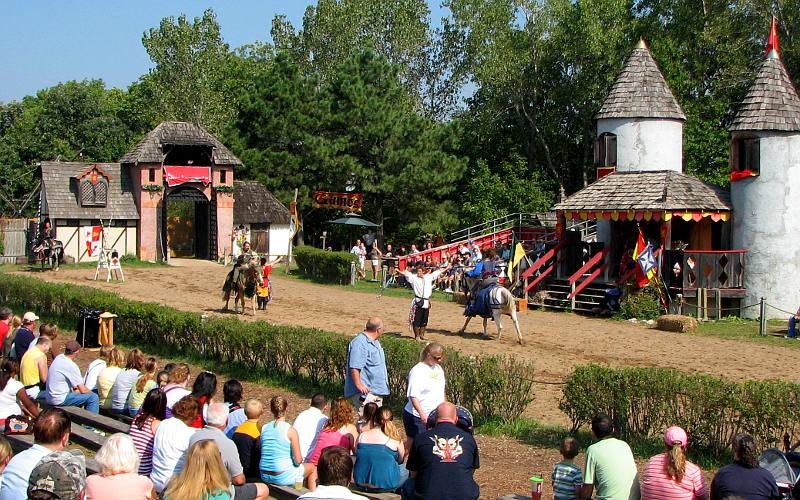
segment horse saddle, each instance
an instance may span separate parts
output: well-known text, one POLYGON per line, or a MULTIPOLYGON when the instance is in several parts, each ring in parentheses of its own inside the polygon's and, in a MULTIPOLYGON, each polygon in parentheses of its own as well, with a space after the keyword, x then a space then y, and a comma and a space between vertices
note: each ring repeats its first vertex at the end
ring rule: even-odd
POLYGON ((492 300, 491 292, 499 285, 495 284, 496 285, 484 287, 479 291, 473 304, 467 305, 464 315, 469 316, 480 316, 484 318, 492 318, 492 309, 498 308, 502 305, 492 300))

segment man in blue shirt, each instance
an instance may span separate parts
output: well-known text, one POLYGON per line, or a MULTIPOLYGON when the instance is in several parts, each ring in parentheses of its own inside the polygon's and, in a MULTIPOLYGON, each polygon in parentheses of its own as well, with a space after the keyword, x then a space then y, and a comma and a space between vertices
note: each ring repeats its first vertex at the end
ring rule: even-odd
POLYGON ((28 349, 30 344, 35 338, 34 332, 39 318, 34 312, 26 312, 22 319, 22 326, 16 331, 14 342, 14 356, 19 361, 28 349))
POLYGON ((351 399, 360 416, 362 413, 363 405, 373 401, 381 407, 383 398, 389 396, 388 377, 384 351, 378 339, 383 334, 383 321, 378 317, 373 317, 368 320, 364 330, 351 341, 348 348, 348 366, 345 383, 344 396, 351 399))

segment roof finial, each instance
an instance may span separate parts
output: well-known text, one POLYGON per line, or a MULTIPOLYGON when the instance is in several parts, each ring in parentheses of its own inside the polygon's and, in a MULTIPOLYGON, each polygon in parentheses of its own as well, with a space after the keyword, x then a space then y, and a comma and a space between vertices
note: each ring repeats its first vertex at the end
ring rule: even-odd
POLYGON ((767 42, 765 49, 765 57, 768 59, 779 59, 778 51, 779 53, 779 39, 777 27, 777 21, 775 16, 773 15, 769 34, 767 42))
POLYGON ((638 49, 648 49, 647 43, 646 42, 643 37, 640 36, 640 38, 635 48, 638 49))

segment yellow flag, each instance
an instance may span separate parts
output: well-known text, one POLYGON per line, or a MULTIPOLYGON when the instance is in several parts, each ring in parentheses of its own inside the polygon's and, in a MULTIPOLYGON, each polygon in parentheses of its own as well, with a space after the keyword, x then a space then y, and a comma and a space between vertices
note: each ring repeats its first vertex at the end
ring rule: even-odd
POLYGON ((509 279, 513 280, 513 270, 525 256, 525 252, 524 248, 522 244, 518 242, 516 245, 513 256, 509 263, 507 271, 507 275, 509 279))

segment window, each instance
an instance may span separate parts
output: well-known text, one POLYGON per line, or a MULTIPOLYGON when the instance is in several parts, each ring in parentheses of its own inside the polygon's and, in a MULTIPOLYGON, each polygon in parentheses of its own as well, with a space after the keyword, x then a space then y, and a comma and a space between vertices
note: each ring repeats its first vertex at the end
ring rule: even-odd
POLYGON ((222 169, 221 171, 220 169, 220 182, 221 184, 225 184, 227 181, 227 171, 226 169, 222 169))
POLYGON ((733 172, 747 172, 757 175, 760 170, 760 147, 758 138, 750 136, 740 136, 733 139, 731 158, 733 172))
POLYGON ((596 139, 594 151, 595 156, 594 160, 596 166, 616 166, 617 160, 617 148, 616 135, 607 132, 602 134, 596 139))
POLYGON ((149 171, 149 182, 151 183, 155 183, 156 181, 156 169, 154 168, 150 168, 149 171))
POLYGON ((81 206, 85 206, 89 207, 94 206, 107 206, 108 190, 108 182, 105 178, 98 176, 94 184, 87 175, 80 183, 80 198, 81 206))

